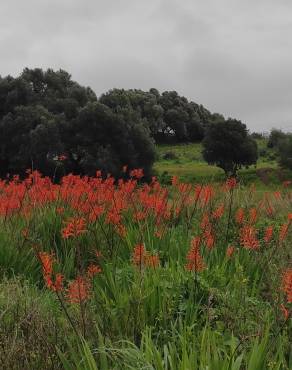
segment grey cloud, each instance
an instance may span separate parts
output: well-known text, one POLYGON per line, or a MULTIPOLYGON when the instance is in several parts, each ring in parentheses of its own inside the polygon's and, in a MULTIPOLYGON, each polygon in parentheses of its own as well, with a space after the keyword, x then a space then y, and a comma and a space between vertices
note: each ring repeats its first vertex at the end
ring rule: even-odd
POLYGON ((131 0, 82 0, 12 0, 0 2, 0 45, 1 49, 0 74, 18 75, 24 67, 62 68, 68 70, 78 82, 92 87, 98 95, 110 88, 117 87, 147 89, 154 86, 161 90, 174 90, 214 111, 243 120, 251 130, 264 131, 277 125, 292 132, 292 4, 290 0, 224 0, 220 1, 212 0, 197 1, 191 0, 150 0, 146 2, 131 0))

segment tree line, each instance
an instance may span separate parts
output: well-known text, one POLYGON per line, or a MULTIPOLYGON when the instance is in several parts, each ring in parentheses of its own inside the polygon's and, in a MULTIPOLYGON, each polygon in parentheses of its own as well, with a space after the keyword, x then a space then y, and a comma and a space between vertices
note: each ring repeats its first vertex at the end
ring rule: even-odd
POLYGON ((175 91, 160 92, 153 88, 148 91, 115 89, 109 91, 98 98, 91 88, 82 86, 71 79, 70 74, 62 70, 58 71, 26 68, 17 78, 7 76, 0 79, 0 176, 4 177, 8 174, 24 175, 28 168, 36 169, 51 177, 70 172, 83 175, 94 175, 97 169, 117 177, 122 175, 122 169, 125 164, 130 168, 143 168, 146 177, 151 175, 151 168, 155 158, 155 143, 203 142, 204 148, 203 154, 208 163, 216 164, 228 174, 235 173, 240 166, 255 163, 257 156, 257 150, 255 142, 250 136, 246 127, 242 122, 232 119, 226 119, 220 114, 210 112, 204 107, 178 95, 175 91))

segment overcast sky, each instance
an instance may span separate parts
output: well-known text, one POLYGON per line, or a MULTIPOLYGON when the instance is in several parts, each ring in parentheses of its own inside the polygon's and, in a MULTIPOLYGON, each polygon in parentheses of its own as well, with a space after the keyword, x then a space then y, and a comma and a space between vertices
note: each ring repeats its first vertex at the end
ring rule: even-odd
POLYGON ((17 76, 25 66, 68 70, 74 80, 91 87, 99 95, 112 87, 149 89, 154 86, 160 90, 174 90, 214 112, 240 119, 253 131, 268 131, 272 126, 292 131, 292 0, 99 0, 0 0, 0 74, 17 76))

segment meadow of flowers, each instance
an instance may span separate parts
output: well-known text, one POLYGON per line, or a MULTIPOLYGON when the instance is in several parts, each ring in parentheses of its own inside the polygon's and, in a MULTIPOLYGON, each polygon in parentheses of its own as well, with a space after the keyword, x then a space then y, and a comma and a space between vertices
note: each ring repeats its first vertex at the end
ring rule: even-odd
POLYGON ((139 169, 128 172, 124 167, 125 178, 115 181, 112 177, 102 178, 100 171, 94 178, 67 175, 57 184, 35 172, 28 171, 26 179, 13 178, 0 181, 0 347, 0 362, 5 369, 84 369, 223 370, 292 369, 291 333, 292 281, 291 249, 292 200, 291 183, 287 180, 277 191, 259 192, 254 186, 243 187, 233 177, 222 184, 187 184, 174 177, 171 186, 162 186, 154 177, 150 183, 142 183, 143 171, 139 169))

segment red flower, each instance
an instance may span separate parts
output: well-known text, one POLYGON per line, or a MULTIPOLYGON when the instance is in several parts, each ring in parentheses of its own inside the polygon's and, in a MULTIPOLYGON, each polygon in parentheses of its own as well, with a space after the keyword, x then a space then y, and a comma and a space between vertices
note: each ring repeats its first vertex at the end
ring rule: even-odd
POLYGON ((240 240, 243 247, 247 249, 253 249, 255 250, 259 248, 259 240, 258 240, 256 235, 257 231, 253 226, 245 226, 241 229, 240 234, 240 240))
POLYGON ((55 282, 52 287, 52 290, 55 291, 62 291, 63 289, 63 284, 64 276, 62 274, 58 273, 57 273, 55 277, 55 282))
POLYGON ((287 308, 282 304, 281 303, 280 308, 283 314, 285 320, 287 320, 289 317, 289 312, 287 308))
POLYGON ((194 237, 191 243, 191 247, 188 253, 186 258, 188 262, 187 263, 185 267, 188 271, 192 271, 199 272, 206 268, 203 259, 200 254, 199 250, 201 241, 200 237, 194 237))
POLYGON ((206 229, 204 233, 204 237, 206 246, 210 251, 214 246, 215 242, 215 238, 211 230, 210 229, 206 229))
POLYGON ((66 227, 62 229, 62 237, 65 239, 67 239, 71 237, 76 237, 86 232, 86 226, 85 219, 83 218, 70 218, 66 223, 66 227))
POLYGON ((134 248, 132 259, 134 265, 139 266, 141 267, 144 263, 145 262, 146 252, 145 248, 143 244, 138 244, 140 245, 136 245, 134 248))
POLYGON ((90 284, 87 278, 80 276, 79 276, 69 284, 67 292, 67 300, 71 303, 79 304, 85 301, 89 298, 90 294, 90 284))
POLYGON ((219 219, 223 216, 224 212, 224 205, 222 205, 224 204, 220 205, 217 209, 213 211, 212 216, 215 219, 219 219))
POLYGON ((244 214, 244 210, 243 208, 239 208, 236 213, 235 218, 236 222, 239 224, 243 224, 245 216, 244 214))
POLYGON ((45 280, 47 288, 56 292, 62 290, 63 288, 63 275, 59 273, 58 272, 55 276, 55 281, 53 281, 53 264, 54 260, 53 255, 49 254, 46 252, 40 252, 39 254, 39 258, 41 262, 42 266, 44 280, 45 280))
POLYGON ((228 246, 227 250, 226 251, 226 256, 229 258, 231 258, 235 251, 235 250, 234 246, 230 246, 232 245, 228 246))
POLYGON ((53 271, 53 255, 49 254, 46 252, 40 252, 39 254, 39 258, 41 262, 43 271, 44 276, 45 275, 51 275, 53 271))
POLYGON ((94 264, 90 264, 87 269, 87 275, 91 278, 92 278, 97 274, 101 272, 102 270, 100 266, 94 264))
POLYGON ((172 176, 171 182, 172 184, 172 186, 177 186, 179 183, 178 177, 176 176, 172 176))
POLYGON ((209 217, 207 213, 205 213, 205 215, 204 213, 201 221, 200 226, 203 232, 205 232, 207 230, 211 231, 212 226, 210 222, 209 217))
POLYGON ((232 177, 227 179, 225 184, 227 189, 230 190, 235 188, 237 184, 237 182, 236 178, 232 177))
POLYGON ((279 235, 279 241, 282 242, 284 241, 288 234, 289 224, 290 223, 286 223, 282 225, 281 224, 279 235))
POLYGON ((286 295, 288 304, 289 303, 292 303, 292 269, 288 269, 283 273, 282 282, 282 288, 286 295))
POLYGON ((130 171, 130 176, 136 178, 136 179, 140 179, 145 176, 144 175, 143 169, 134 169, 130 171))
POLYGON ((158 255, 146 255, 146 266, 154 268, 158 267, 160 263, 160 260, 158 255))
POLYGON ((257 218, 257 209, 255 208, 251 208, 249 212, 249 221, 252 225, 253 224, 256 222, 257 218))

